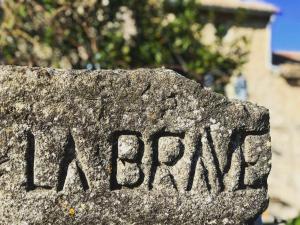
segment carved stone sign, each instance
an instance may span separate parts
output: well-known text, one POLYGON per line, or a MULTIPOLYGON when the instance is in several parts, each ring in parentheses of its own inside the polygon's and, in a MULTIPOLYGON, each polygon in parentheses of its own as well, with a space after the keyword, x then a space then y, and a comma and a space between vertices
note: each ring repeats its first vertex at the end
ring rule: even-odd
POLYGON ((2 66, 0 72, 0 219, 0 225, 51 224, 240 224, 250 224, 267 207, 267 177, 269 173, 271 155, 269 129, 269 117, 267 109, 246 102, 230 101, 224 97, 201 88, 198 84, 169 70, 159 69, 81 71, 2 66))

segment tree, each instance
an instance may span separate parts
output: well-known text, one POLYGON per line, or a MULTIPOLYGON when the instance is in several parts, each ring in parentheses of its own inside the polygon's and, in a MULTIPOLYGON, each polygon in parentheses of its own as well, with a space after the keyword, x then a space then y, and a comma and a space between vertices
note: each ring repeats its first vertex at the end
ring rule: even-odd
POLYGON ((1 7, 0 46, 1 50, 0 57, 3 63, 10 64, 40 66, 49 66, 63 68, 125 68, 148 67, 159 67, 163 66, 177 70, 189 77, 199 81, 203 80, 203 75, 208 72, 212 73, 215 78, 215 89, 221 92, 230 75, 245 62, 247 53, 243 45, 247 43, 243 37, 230 47, 230 51, 224 52, 222 46, 226 30, 220 23, 217 27, 215 42, 210 45, 205 45, 202 40, 203 36, 202 29, 207 22, 207 18, 212 18, 211 14, 201 14, 201 5, 195 0, 81 0, 59 0, 55 1, 49 0, 4 0, 1 7))

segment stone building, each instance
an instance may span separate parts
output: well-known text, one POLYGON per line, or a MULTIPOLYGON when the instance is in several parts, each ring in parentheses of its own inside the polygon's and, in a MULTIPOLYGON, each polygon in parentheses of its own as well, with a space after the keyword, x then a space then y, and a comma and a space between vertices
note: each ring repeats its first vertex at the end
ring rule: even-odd
POLYGON ((296 87, 300 86, 300 52, 279 51, 273 53, 273 64, 283 78, 285 78, 289 85, 296 87))
MULTIPOLYGON (((236 25, 232 24, 227 34, 229 39, 241 35, 245 35, 249 40, 249 54, 248 63, 243 67, 242 72, 247 81, 249 100, 264 106, 270 109, 271 119, 271 124, 272 146, 273 152, 271 177, 269 179, 269 190, 271 202, 268 213, 284 219, 296 216, 300 211, 300 152, 299 148, 300 144, 300 119, 299 115, 300 107, 300 89, 300 53, 278 52, 273 54, 274 66, 272 62, 271 39, 271 24, 279 9, 274 6, 261 1, 221 0, 202 0, 203 7, 214 11, 222 17, 226 16, 227 20, 222 20, 226 23, 239 11, 243 10, 247 16, 245 20, 242 24, 236 25)), ((227 93, 229 97, 234 97, 234 93, 233 89, 234 77, 232 82, 227 88, 227 93)))

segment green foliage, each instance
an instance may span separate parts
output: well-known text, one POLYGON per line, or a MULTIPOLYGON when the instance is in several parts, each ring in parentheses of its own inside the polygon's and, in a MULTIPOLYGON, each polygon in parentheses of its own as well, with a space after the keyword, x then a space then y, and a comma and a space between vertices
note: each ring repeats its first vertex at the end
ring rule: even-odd
POLYGON ((300 216, 288 222, 287 225, 300 225, 300 216))
POLYGON ((11 64, 41 66, 50 66, 64 68, 86 68, 87 66, 97 68, 118 68, 155 67, 163 66, 179 70, 190 77, 200 81, 205 73, 210 72, 215 76, 216 87, 221 91, 229 76, 246 61, 247 52, 244 50, 248 39, 240 38, 225 50, 223 40, 228 28, 220 23, 217 27, 214 43, 208 45, 203 43, 203 26, 208 22, 206 18, 214 18, 201 10, 201 6, 194 0, 59 0, 55 1, 49 0, 8 0, 3 2, 1 16, 0 37, 1 59, 4 63, 11 64))

